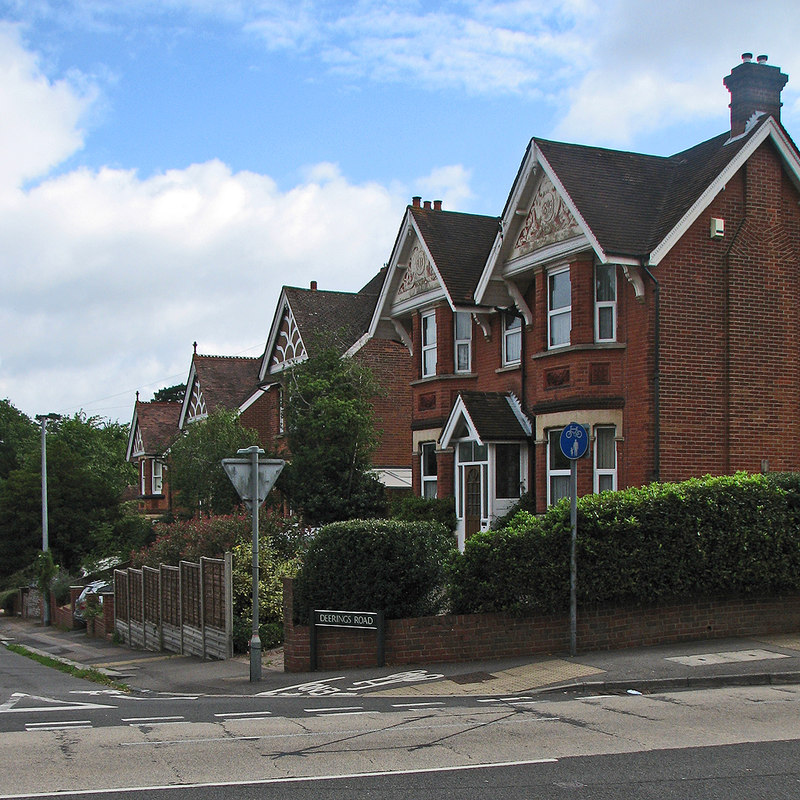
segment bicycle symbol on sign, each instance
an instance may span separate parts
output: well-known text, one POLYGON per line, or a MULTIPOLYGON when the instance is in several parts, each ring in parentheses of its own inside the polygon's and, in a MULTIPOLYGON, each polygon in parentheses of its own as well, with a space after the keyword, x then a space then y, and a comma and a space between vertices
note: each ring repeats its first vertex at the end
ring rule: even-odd
POLYGON ((567 458, 574 459, 580 458, 585 453, 588 442, 587 437, 587 433, 584 427, 576 423, 569 423, 564 429, 562 433, 562 451, 567 458))

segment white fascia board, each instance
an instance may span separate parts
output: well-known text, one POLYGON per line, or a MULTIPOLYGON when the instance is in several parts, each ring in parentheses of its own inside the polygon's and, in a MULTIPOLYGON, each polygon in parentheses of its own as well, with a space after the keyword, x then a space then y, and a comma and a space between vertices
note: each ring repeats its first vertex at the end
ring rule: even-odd
POLYGON ((135 434, 138 426, 138 410, 135 404, 132 419, 129 430, 128 443, 126 453, 126 462, 130 462, 133 453, 132 452, 135 434))
POLYGON ((410 229, 409 221, 411 217, 410 209, 406 208, 387 266, 387 270, 378 300, 376 304, 368 331, 369 336, 374 336, 382 318, 391 318, 390 299, 391 293, 395 283, 394 277, 397 270, 401 251, 410 229))
POLYGON ((472 438, 482 445, 483 443, 478 435, 477 430, 471 418, 460 394, 459 394, 439 438, 440 450, 450 446, 450 441, 454 433, 460 417, 463 415, 472 438))
POLYGON ((525 414, 518 399, 515 394, 511 393, 507 396, 507 400, 515 416, 519 422, 522 429, 529 438, 532 435, 533 427, 530 419, 525 414))
MULTIPOLYGON (((519 270, 510 270, 502 275, 496 275, 504 241, 504 232, 510 229, 516 217, 519 204, 529 181, 533 178, 538 164, 550 180, 566 205, 586 238, 574 239, 545 248, 542 254, 536 253, 536 261, 552 259, 558 255, 562 256, 585 249, 587 244, 594 250, 601 263, 606 263, 608 259, 602 247, 557 175, 534 141, 520 171, 520 175, 512 191, 501 222, 501 231, 496 238, 475 293, 475 301, 480 304, 493 277, 510 277, 519 270)), ((531 262, 519 261, 519 265, 529 269, 531 262)))
POLYGON ((536 149, 537 160, 541 165, 545 173, 556 188, 562 199, 567 205, 574 218, 586 237, 591 247, 595 252, 601 263, 606 263, 608 259, 604 251, 599 242, 560 180, 558 176, 544 156, 542 155, 537 145, 536 149))
POLYGON ((554 262, 562 262, 572 256, 584 251, 592 245, 589 239, 584 235, 579 236, 565 241, 554 243, 518 257, 511 261, 507 262, 502 272, 501 280, 511 279, 521 274, 547 266, 554 262))
POLYGON ((186 417, 192 393, 193 384, 196 377, 196 369, 193 358, 186 384, 186 388, 178 423, 178 429, 182 431, 186 422, 186 417))
POLYGON ((351 357, 355 355, 360 349, 362 349, 371 338, 370 333, 364 333, 343 355, 343 357, 351 357))
POLYGON ((241 414, 254 404, 261 396, 269 391, 276 384, 272 383, 265 386, 259 386, 238 408, 238 413, 241 414))
POLYGON ((259 381, 264 381, 267 377, 269 360, 273 351, 285 310, 289 308, 288 299, 286 295, 286 285, 282 289, 274 314, 267 341, 265 351, 259 371, 259 381))
POLYGON ((509 195, 504 214, 501 219, 499 229, 474 294, 476 303, 481 304, 496 267, 503 245, 505 232, 515 217, 523 190, 527 184, 536 165, 536 147, 529 146, 517 177, 509 195))
POLYGON ((800 163, 797 152, 780 127, 770 116, 763 125, 711 183, 679 221, 653 250, 648 260, 649 266, 657 266, 697 219, 700 214, 705 210, 733 177, 767 138, 771 138, 782 157, 798 190, 800 190, 800 163))

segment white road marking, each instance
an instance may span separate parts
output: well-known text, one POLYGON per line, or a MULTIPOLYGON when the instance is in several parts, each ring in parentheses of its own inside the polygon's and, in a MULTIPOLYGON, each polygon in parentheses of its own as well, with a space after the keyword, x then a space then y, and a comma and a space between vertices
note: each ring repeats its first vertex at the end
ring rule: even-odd
MULTIPOLYGON (((365 778, 455 772, 558 763, 558 758, 537 759, 503 762, 434 767, 417 769, 379 771, 302 777, 297 776, 225 782, 215 782, 176 784, 142 787, 116 787, 112 789, 91 789, 72 791, 68 794, 76 796, 87 796, 111 793, 145 793, 164 790, 182 790, 212 788, 223 788, 241 786, 256 786, 307 782, 312 783, 365 778)), ((52 798, 53 792, 18 795, 1 795, 0 800, 13 800, 17 798, 52 798)))
POLYGON ((160 722, 184 720, 186 718, 182 716, 160 716, 158 717, 148 717, 126 718, 122 718, 121 721, 131 723, 147 723, 160 722))
POLYGON ((213 714, 215 717, 232 719, 235 718, 256 718, 262 716, 271 716, 273 712, 267 711, 251 711, 249 712, 234 712, 213 714))
POLYGON ((746 662, 753 661, 788 658, 788 655, 761 649, 731 651, 675 657, 669 657, 665 659, 671 661, 693 667, 718 664, 746 662))
POLYGON ((404 703, 392 704, 392 708, 419 708, 428 707, 443 706, 446 704, 443 702, 419 702, 417 703, 404 703))
POLYGON ((332 714, 341 712, 362 710, 364 706, 354 706, 350 707, 319 708, 305 708, 304 711, 308 713, 315 713, 332 714))
POLYGON ((10 695, 9 700, 0 705, 0 713, 28 713, 56 711, 117 708, 115 705, 74 702, 16 692, 10 695), (45 706, 17 707, 18 703, 24 699, 49 704, 45 706))

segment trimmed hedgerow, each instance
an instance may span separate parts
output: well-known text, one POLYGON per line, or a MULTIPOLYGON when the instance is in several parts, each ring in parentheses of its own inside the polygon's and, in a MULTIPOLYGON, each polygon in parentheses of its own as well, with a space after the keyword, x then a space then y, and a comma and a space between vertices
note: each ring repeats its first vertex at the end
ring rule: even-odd
POLYGON ((309 548, 295 584, 294 607, 296 622, 306 622, 311 608, 346 610, 383 611, 387 618, 415 617, 436 614, 441 610, 445 592, 446 565, 452 557, 456 547, 455 535, 444 525, 436 522, 410 522, 395 520, 370 519, 338 522, 327 525, 319 530, 309 548))
MULTIPOLYGON (((800 474, 758 475, 739 473, 733 476, 707 477, 676 484, 659 484, 580 498, 578 505, 578 603, 584 606, 595 604, 644 604, 700 597, 771 595, 800 590, 800 474)), ((569 503, 564 501, 540 517, 522 511, 501 531, 477 534, 468 541, 464 553, 453 561, 450 572, 451 608, 457 612, 506 611, 520 613, 530 611, 561 612, 569 606, 569 503)))

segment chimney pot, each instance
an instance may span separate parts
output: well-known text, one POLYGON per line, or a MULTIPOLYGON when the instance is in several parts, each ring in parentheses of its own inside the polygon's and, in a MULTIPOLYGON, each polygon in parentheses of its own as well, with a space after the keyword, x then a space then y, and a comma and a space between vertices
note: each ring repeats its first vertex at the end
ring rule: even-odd
POLYGON ((424 209, 427 210, 431 210, 431 201, 424 201, 424 209))
POLYGON ((433 209, 436 211, 441 211, 442 209, 442 200, 434 200, 433 203, 433 209))
POLYGON ((412 199, 412 204, 414 208, 420 208, 421 206, 421 196, 413 196, 412 199))
POLYGON ((313 279, 310 283, 310 290, 313 292, 317 291, 317 281, 313 279))
POLYGON ((744 53, 740 64, 733 68, 728 76, 723 79, 723 83, 730 93, 731 129, 731 136, 737 136, 745 132, 748 121, 757 113, 769 115, 780 123, 781 92, 789 78, 776 66, 767 65, 767 55, 760 55, 757 63, 752 63, 752 53, 744 53))

